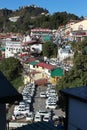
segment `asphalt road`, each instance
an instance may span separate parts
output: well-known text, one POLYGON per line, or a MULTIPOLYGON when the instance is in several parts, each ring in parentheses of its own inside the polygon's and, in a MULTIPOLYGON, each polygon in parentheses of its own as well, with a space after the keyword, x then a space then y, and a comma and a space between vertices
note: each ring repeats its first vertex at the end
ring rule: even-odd
MULTIPOLYGON (((33 107, 34 113, 39 110, 44 110, 51 111, 51 109, 46 109, 45 104, 46 98, 41 98, 40 96, 40 92, 45 91, 46 93, 46 86, 38 86, 36 90, 36 94, 34 98, 33 107)), ((56 114, 54 115, 63 116, 66 114, 60 109, 54 109, 53 112, 56 114)))

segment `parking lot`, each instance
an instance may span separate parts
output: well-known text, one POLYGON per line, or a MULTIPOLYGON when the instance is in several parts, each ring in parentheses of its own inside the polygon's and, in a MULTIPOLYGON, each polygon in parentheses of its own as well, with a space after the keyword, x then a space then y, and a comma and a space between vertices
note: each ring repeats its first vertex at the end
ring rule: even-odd
POLYGON ((12 115, 12 120, 17 120, 24 119, 25 117, 25 121, 31 121, 29 122, 36 121, 34 122, 39 121, 43 120, 47 121, 51 118, 52 119, 56 114, 56 117, 63 116, 64 116, 64 112, 61 111, 61 109, 58 109, 56 101, 57 103, 58 99, 58 96, 56 92, 55 87, 51 85, 52 86, 37 86, 34 84, 31 83, 27 84, 24 88, 22 92, 23 97, 23 101, 21 102, 17 105, 15 105, 12 115), (42 120, 42 116, 44 117, 42 120), (51 107, 50 105, 51 103, 51 107), (50 88, 51 87, 53 88, 50 88))
MULTIPOLYGON (((34 112, 41 110, 51 111, 51 109, 46 109, 46 99, 48 99, 43 97, 42 99, 40 96, 41 91, 42 92, 46 92, 47 86, 38 86, 36 90, 36 94, 34 100, 33 106, 34 110, 34 112)), ((53 112, 56 114, 54 115, 63 116, 66 114, 62 111, 60 110, 62 109, 56 109, 58 108, 54 109, 53 108, 53 112)))

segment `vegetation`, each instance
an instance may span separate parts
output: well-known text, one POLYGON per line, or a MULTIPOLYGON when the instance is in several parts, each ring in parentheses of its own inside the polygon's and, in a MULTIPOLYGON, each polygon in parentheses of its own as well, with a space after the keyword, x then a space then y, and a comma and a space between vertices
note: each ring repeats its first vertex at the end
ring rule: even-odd
POLYGON ((74 60, 73 58, 74 62, 73 60, 74 64, 73 67, 69 72, 65 73, 65 75, 57 82, 57 86, 56 87, 59 97, 58 106, 64 110, 66 109, 66 104, 67 106, 66 101, 66 97, 64 95, 60 94, 59 90, 63 89, 68 88, 76 87, 87 86, 87 39, 84 40, 84 41, 76 43, 77 42, 72 42, 71 44, 73 48, 75 54, 74 55, 74 60))
POLYGON ((57 57, 57 45, 51 42, 47 42, 43 44, 43 50, 42 48, 43 52, 43 55, 49 58, 56 57, 57 57))
POLYGON ((19 87, 24 85, 23 81, 23 77, 22 76, 18 76, 17 78, 12 81, 11 82, 14 87, 18 90, 19 87))
POLYGON ((72 43, 73 49, 75 53, 74 56, 74 63, 73 67, 69 72, 65 73, 64 77, 59 80, 57 84, 57 91, 59 91, 61 89, 74 87, 79 86, 77 87, 82 86, 86 86, 87 84, 87 49, 86 51, 87 45, 87 39, 84 40, 84 41, 76 43, 72 43))
POLYGON ((1 9, 0 12, 0 32, 22 32, 20 33, 30 32, 29 30, 34 27, 37 28, 39 27, 44 28, 57 29, 60 25, 64 25, 71 20, 82 20, 82 17, 80 18, 77 16, 76 15, 65 12, 57 12, 52 15, 49 14, 48 10, 38 7, 32 6, 27 6, 25 7, 19 7, 19 9, 15 11, 10 10, 6 9, 1 9), (15 16, 19 16, 19 20, 18 18, 17 22, 13 22, 9 20, 10 17, 14 17, 15 16))
POLYGON ((0 63, 0 70, 6 77, 11 83, 12 81, 13 86, 17 88, 18 86, 23 84, 22 76, 21 75, 23 66, 22 68, 22 64, 21 66, 20 61, 17 59, 11 57, 9 58, 3 59, 0 63))

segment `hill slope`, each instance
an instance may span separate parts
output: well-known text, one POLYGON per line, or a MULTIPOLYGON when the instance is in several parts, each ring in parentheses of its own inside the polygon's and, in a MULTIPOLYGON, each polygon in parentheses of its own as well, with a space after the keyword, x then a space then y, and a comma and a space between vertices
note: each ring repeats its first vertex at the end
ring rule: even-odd
POLYGON ((77 16, 73 14, 69 14, 66 12, 57 12, 52 15, 49 15, 49 11, 40 7, 34 6, 36 5, 30 5, 32 6, 28 6, 22 7, 17 10, 13 11, 14 10, 2 9, 0 11, 0 32, 19 32, 23 33, 27 31, 29 32, 31 28, 31 27, 35 27, 39 28, 38 27, 54 29, 58 28, 58 26, 63 25, 70 21, 71 19, 73 20, 77 20, 81 19, 77 16))

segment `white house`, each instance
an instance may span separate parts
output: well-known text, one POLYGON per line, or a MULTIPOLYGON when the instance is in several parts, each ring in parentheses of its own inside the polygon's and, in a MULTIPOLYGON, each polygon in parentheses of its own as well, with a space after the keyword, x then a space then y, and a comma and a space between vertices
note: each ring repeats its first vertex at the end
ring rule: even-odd
POLYGON ((22 42, 23 48, 25 48, 26 51, 27 49, 31 51, 32 52, 38 53, 42 52, 42 43, 41 43, 36 40, 32 40, 32 37, 28 35, 26 37, 25 35, 22 42))
POLYGON ((58 57, 60 61, 61 61, 69 57, 73 57, 74 53, 71 49, 67 48, 62 49, 61 47, 58 51, 58 57))
POLYGON ((33 28, 35 29, 31 29, 31 36, 45 36, 49 34, 50 35, 52 35, 52 30, 51 30, 47 28, 42 29, 44 28, 33 28))
POLYGON ((5 58, 12 57, 14 57, 15 54, 19 52, 21 53, 22 51, 22 45, 21 41, 19 41, 15 39, 16 40, 10 39, 6 39, 5 52, 5 58))
POLYGON ((39 53, 42 52, 42 43, 40 43, 36 44, 38 43, 34 44, 30 46, 30 50, 33 52, 39 53))

